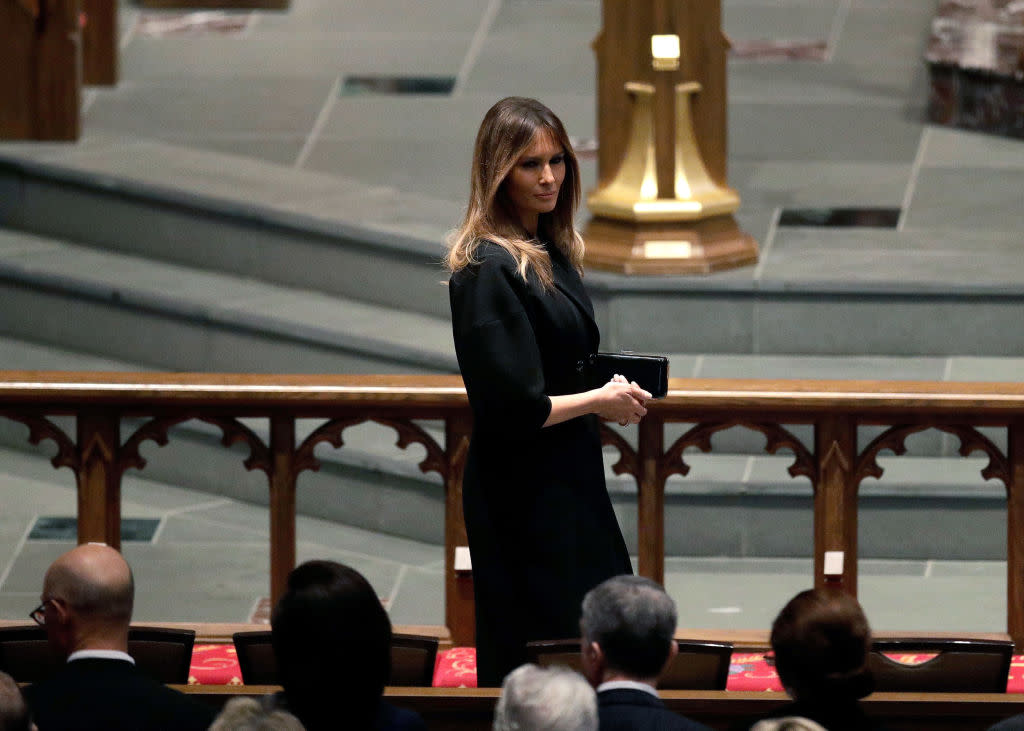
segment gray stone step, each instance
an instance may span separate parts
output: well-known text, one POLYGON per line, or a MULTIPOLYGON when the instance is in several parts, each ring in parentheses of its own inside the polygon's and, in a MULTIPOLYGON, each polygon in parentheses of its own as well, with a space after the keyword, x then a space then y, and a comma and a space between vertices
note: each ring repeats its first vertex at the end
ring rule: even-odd
MULTIPOLYGON (((92 246, 261 280, 440 318, 447 318, 446 275, 440 265, 445 235, 460 219, 463 204, 335 175, 299 170, 253 159, 134 138, 128 141, 99 132, 73 146, 0 144, 0 224, 92 246)), ((589 271, 586 278, 606 347, 659 352, 761 354, 933 356, 972 355, 1020 357, 1024 352, 1024 329, 1017 326, 1024 301, 1017 232, 919 224, 896 233, 868 228, 779 227, 758 265, 705 277, 629 277, 589 271)), ((760 213, 739 211, 742 225, 760 227, 760 213)))
POLYGON ((69 156, 66 145, 5 146, 6 155, 0 157, 0 225, 103 249, 245 277, 439 317, 448 317, 446 278, 441 266, 445 227, 424 225, 423 220, 440 215, 456 219, 459 211, 453 204, 380 186, 372 187, 346 177, 298 170, 253 159, 179 147, 153 141, 104 138, 101 134, 82 141, 69 156), (338 210, 359 211, 342 222, 330 214, 338 210), (51 154, 61 155, 59 166, 46 161, 51 154))
POLYGON ((457 372, 448 320, 241 277, 95 249, 21 232, 0 229, 0 294, 11 317, 4 318, 0 334, 59 345, 76 350, 164 369, 198 371, 312 372, 457 372))

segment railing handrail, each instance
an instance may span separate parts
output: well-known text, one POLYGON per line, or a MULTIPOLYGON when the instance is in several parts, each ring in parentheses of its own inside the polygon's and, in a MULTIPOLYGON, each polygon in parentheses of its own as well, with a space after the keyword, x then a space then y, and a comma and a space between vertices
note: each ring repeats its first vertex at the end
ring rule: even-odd
MULTIPOLYGON (((290 374, 24 371, 0 371, 0 404, 33 401, 67 402, 69 396, 77 403, 179 405, 197 402, 207 405, 237 405, 240 401, 265 406, 322 406, 325 402, 454 407, 468 404, 461 377, 453 375, 321 375, 290 374)), ((650 404, 658 412, 742 408, 824 413, 838 407, 848 411, 895 412, 903 411, 944 412, 953 409, 968 409, 979 415, 1001 415, 1024 410, 1024 382, 977 382, 791 379, 707 379, 671 378, 667 396, 650 404)))

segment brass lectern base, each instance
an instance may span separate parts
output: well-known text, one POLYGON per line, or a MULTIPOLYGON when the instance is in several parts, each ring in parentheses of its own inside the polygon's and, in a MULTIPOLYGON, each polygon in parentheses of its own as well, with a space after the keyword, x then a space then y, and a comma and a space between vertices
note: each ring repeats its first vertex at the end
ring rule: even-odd
POLYGON ((706 274, 717 270, 753 264, 758 261, 758 244, 752 237, 740 230, 732 215, 723 215, 692 222, 639 224, 592 217, 584 232, 586 247, 585 264, 589 267, 626 274, 706 274))

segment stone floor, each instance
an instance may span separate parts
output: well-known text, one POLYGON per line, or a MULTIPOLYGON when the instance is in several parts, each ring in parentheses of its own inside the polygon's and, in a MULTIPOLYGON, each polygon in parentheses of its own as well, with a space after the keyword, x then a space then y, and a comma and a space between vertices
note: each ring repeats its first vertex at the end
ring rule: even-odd
MULTIPOLYGON (((130 476, 124 483, 123 510, 124 518, 150 518, 159 521, 150 541, 126 541, 122 549, 135 570, 137 589, 136 618, 144 621, 246 622, 267 590, 268 560, 268 515, 265 508, 130 476)), ((1005 631, 1005 562, 996 561, 920 561, 862 560, 860 596, 875 627, 886 631, 1005 631)), ((74 540, 30 538, 38 517, 74 515, 75 500, 70 471, 54 471, 48 464, 19 452, 0 450, 0 610, 0 619, 23 619, 38 603, 42 575, 50 561, 74 545, 74 540)), ((679 605, 681 627, 764 630, 788 597, 810 585, 811 563, 806 559, 675 558, 666 560, 666 586, 679 605)), ((329 558, 349 564, 363 572, 387 602, 392 620, 400 624, 444 624, 442 547, 300 516, 298 523, 298 559, 329 558)))

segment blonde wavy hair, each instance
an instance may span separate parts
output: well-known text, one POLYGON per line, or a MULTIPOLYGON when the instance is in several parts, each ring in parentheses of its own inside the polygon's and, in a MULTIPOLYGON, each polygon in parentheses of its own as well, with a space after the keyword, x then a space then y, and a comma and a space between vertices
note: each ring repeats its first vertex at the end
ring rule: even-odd
POLYGON ((507 250, 516 260, 520 274, 525 280, 531 267, 546 290, 554 286, 550 259, 543 246, 524 229, 517 212, 505 192, 504 183, 518 160, 543 130, 564 150, 566 171, 554 210, 539 216, 537 237, 547 239, 561 250, 573 266, 582 274, 583 240, 573 225, 581 196, 579 164, 562 123, 552 111, 536 100, 522 97, 507 97, 493 105, 483 119, 475 143, 470 183, 470 199, 463 222, 448 238, 449 250, 445 259, 446 267, 453 273, 476 262, 475 253, 483 241, 491 241, 507 250))

